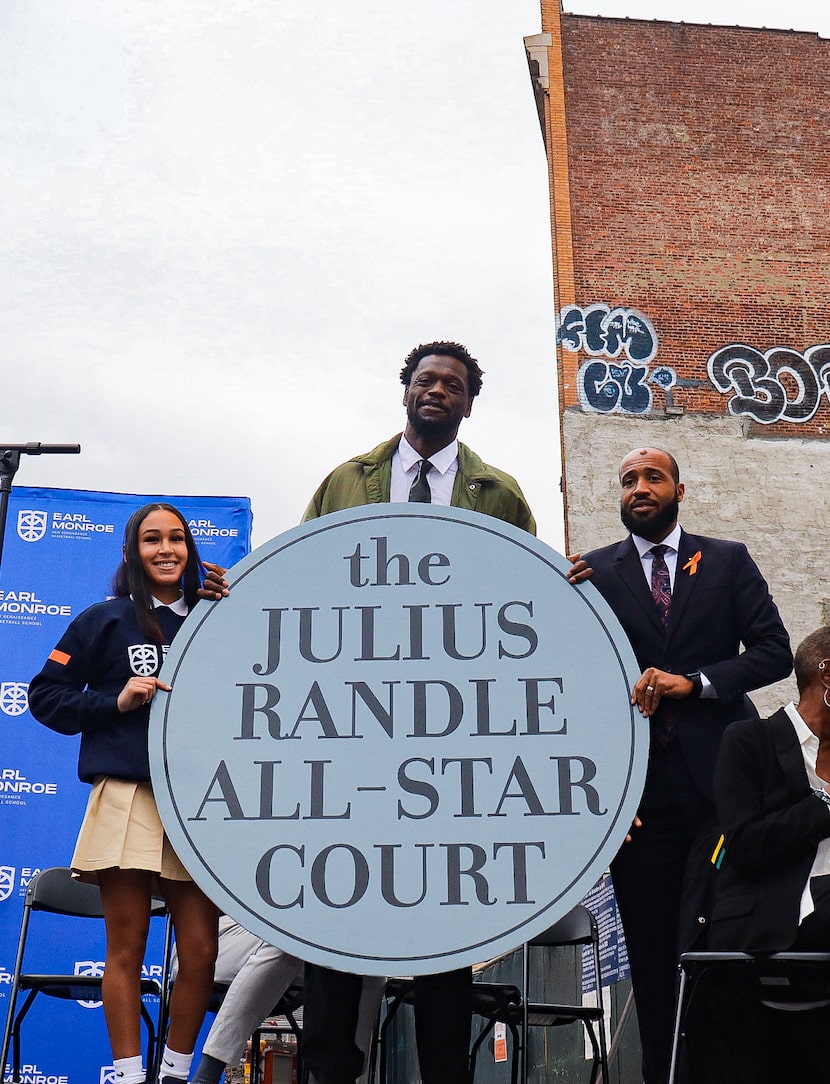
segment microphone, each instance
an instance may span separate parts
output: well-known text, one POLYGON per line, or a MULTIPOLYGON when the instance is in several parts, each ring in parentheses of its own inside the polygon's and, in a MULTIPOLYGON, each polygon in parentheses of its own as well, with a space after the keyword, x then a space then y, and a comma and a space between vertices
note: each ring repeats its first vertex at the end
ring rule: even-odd
POLYGON ((9 452, 13 452, 31 455, 50 454, 77 454, 81 452, 80 444, 47 444, 38 442, 18 443, 4 443, 0 441, 1 456, 9 452))

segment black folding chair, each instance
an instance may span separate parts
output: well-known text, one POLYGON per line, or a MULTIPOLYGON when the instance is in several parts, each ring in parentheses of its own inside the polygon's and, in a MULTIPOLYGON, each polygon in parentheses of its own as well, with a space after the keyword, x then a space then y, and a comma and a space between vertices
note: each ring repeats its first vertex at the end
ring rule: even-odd
MULTIPOLYGON (((12 1075, 10 1084, 18 1084, 21 1074, 21 1026, 38 995, 70 1001, 95 1001, 101 999, 102 975, 85 975, 23 972, 24 959, 28 942, 32 940, 31 921, 33 912, 43 912, 74 918, 102 920, 103 916, 100 893, 97 886, 77 881, 66 866, 43 869, 30 882, 26 894, 3 1036, 0 1064, 5 1068, 10 1047, 12 1051, 12 1075), (16 1007, 21 993, 27 993, 21 1007, 16 1007)), ((157 1035, 156 1023, 142 1000, 141 1013, 147 1032, 146 1063, 149 1069, 154 1063, 157 1035)), ((161 984, 153 979, 140 979, 141 995, 162 996, 161 984)), ((163 900, 153 900, 151 911, 152 916, 167 916, 163 900)))
MULTIPOLYGON (((522 990, 512 984, 473 981, 473 1014, 484 1019, 484 1024, 473 1040, 470 1053, 470 1080, 474 1079, 477 1057, 482 1045, 499 1022, 503 1022, 510 1033, 512 1043, 511 1084, 528 1084, 528 1033, 530 1027, 557 1027, 577 1023, 582 1024, 588 1037, 593 1055, 589 1084, 594 1084, 600 1076, 604 1084, 608 1084, 608 1064, 605 1034, 597 924, 592 913, 582 905, 577 905, 557 923, 525 944, 522 949, 522 990), (594 990, 596 1005, 550 1003, 530 999, 530 948, 555 947, 560 946, 590 946, 593 954, 594 990)), ((387 1011, 378 1036, 380 1083, 386 1083, 388 1029, 400 1006, 414 1001, 412 979, 391 979, 387 985, 387 1011)))
MULTIPOLYGON (((515 1017, 509 1012, 509 1008, 521 1006, 521 994, 517 987, 509 984, 474 981, 473 987, 472 1015, 484 1017, 485 1025, 473 1039, 470 1056, 470 1080, 473 1081, 476 1054, 498 1020, 504 1020, 513 1035, 513 1057, 511 1075, 511 1084, 518 1084, 518 1053, 520 1045, 519 1032, 515 1017)), ((385 1084, 387 1080, 389 1029, 401 1006, 414 1004, 414 986, 412 978, 393 978, 387 981, 385 996, 387 1001, 386 1013, 377 1031, 370 1072, 370 1080, 374 1083, 376 1079, 385 1084)))
POLYGON ((524 944, 522 951, 522 988, 518 1002, 512 995, 513 987, 508 987, 504 1003, 492 1016, 482 1033, 473 1045, 471 1056, 471 1079, 475 1069, 475 1057, 482 1042, 498 1021, 503 1021, 510 1031, 514 1046, 512 1082, 517 1080, 517 1053, 521 1053, 521 1084, 527 1084, 529 1072, 529 1028, 534 1027, 558 1027, 579 1023, 584 1027, 593 1055, 589 1084, 594 1084, 600 1076, 604 1084, 608 1084, 608 1065, 599 953, 599 937, 595 917, 580 903, 554 925, 524 944), (533 999, 530 987, 531 949, 590 945, 593 958, 594 990, 595 1005, 545 1002, 533 999))
POLYGON ((741 975, 746 981, 743 989, 750 989, 761 1004, 786 1012, 806 1012, 830 1006, 830 953, 784 952, 769 954, 752 954, 735 951, 700 951, 683 953, 679 962, 680 980, 675 1022, 669 1084, 675 1084, 685 1036, 685 1028, 693 998, 706 980, 741 975))
POLYGON ((600 1076, 604 1084, 608 1084, 608 1064, 606 1044, 604 1011, 602 993, 598 927, 593 913, 580 903, 554 925, 528 942, 523 948, 523 996, 524 1010, 522 1046, 524 1052, 522 1074, 523 1084, 528 1084, 528 1028, 533 1027, 556 1027, 579 1023, 583 1026, 593 1053, 590 1084, 594 1084, 600 1076), (561 946, 590 946, 593 958, 594 994, 595 1005, 547 1003, 531 1000, 529 987, 530 977, 530 947, 556 947, 561 946))
POLYGON ((483 1018, 484 1022, 472 1043, 470 1053, 470 1081, 474 1080, 477 1057, 482 1045, 495 1028, 496 1023, 503 1022, 511 1034, 511 1084, 518 1084, 520 1059, 522 1047, 521 1035, 522 1005, 521 991, 515 985, 495 982, 473 981, 473 1015, 483 1018))

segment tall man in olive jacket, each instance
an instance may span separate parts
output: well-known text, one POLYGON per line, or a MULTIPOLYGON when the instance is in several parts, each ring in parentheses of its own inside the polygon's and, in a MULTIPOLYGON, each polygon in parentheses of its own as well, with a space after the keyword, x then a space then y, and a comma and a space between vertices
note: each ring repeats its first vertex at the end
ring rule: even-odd
MULTIPOLYGON (((474 399, 480 392, 482 373, 476 361, 458 343, 436 342, 419 346, 409 354, 401 372, 407 420, 404 433, 337 467, 322 483, 306 511, 304 519, 370 503, 420 501, 476 510, 535 533, 535 522, 519 486, 512 477, 482 462, 474 452, 456 440, 461 421, 470 415, 474 399)), ((303 1058, 317 1084, 353 1084, 362 1071, 362 1056, 354 1040, 362 978, 306 963, 305 976, 303 1058)), ((415 980, 415 1025, 422 1084, 467 1084, 471 1010, 471 969, 464 968, 433 976, 421 976, 415 980)))
MULTIPOLYGON (((678 524, 678 510, 686 492, 674 457, 659 448, 638 448, 628 453, 620 463, 621 517, 630 534, 621 542, 584 554, 583 563, 594 570, 591 580, 614 611, 628 637, 642 672, 632 691, 632 701, 649 721, 651 732, 648 770, 638 818, 628 841, 610 865, 627 944, 643 1050, 644 1084, 666 1084, 670 1065, 678 950, 690 947, 687 930, 680 928, 688 863, 710 839, 716 820, 712 791, 714 769, 723 732, 731 721, 758 715, 746 693, 786 677, 793 667, 789 639, 762 575, 742 543, 685 533, 678 524)), ((576 565, 571 578, 583 576, 576 565)))
MULTIPOLYGON (((516 481, 509 475, 485 463, 468 447, 452 436, 449 443, 431 453, 408 421, 406 431, 337 467, 324 481, 314 495, 303 517, 306 521, 327 513, 361 505, 391 501, 407 501, 417 462, 423 456, 435 459, 430 475, 433 502, 481 512, 514 524, 535 534, 535 521, 516 481), (393 464, 396 452, 410 463, 396 494, 393 490, 393 464), (449 486, 451 499, 441 500, 435 492, 436 472, 441 473, 445 489, 449 486), (405 440, 415 452, 415 459, 406 448, 405 440), (449 468, 441 468, 441 460, 449 461, 449 468)), ((419 420, 417 409, 409 406, 410 386, 406 387, 404 402, 419 420)), ((470 393, 470 404, 463 416, 468 417, 476 391, 470 393)), ((414 382, 422 380, 424 375, 419 373, 414 382)), ((418 402, 418 389, 412 393, 418 402)))

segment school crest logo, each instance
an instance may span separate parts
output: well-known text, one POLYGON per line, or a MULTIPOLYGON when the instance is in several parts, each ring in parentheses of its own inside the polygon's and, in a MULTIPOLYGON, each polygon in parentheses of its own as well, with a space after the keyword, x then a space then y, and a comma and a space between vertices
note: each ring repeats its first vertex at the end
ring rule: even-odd
POLYGON ((0 866, 0 902, 3 902, 10 898, 14 888, 16 871, 15 867, 7 866, 0 866))
MULTIPOLYGON (((103 961, 84 960, 85 961, 76 961, 74 969, 74 974, 80 976, 86 976, 99 977, 103 976, 104 969, 104 965, 103 961)), ((79 1000, 77 1003, 83 1007, 92 1008, 96 1008, 103 1004, 99 1001, 91 1000, 79 1000)))
POLYGON ((8 681, 0 683, 0 709, 6 714, 13 717, 19 716, 25 713, 28 707, 28 683, 8 681))
POLYGON ((108 1066, 103 1066, 100 1071, 99 1084, 119 1084, 119 1078, 114 1066, 110 1065, 108 1066))
POLYGON ((47 512, 38 510, 18 510, 17 532, 22 541, 34 543, 39 541, 45 536, 47 525, 47 512))
POLYGON ((154 676, 160 666, 159 650, 157 645, 149 644, 140 644, 138 645, 130 645, 128 649, 130 667, 133 673, 139 676, 154 676))

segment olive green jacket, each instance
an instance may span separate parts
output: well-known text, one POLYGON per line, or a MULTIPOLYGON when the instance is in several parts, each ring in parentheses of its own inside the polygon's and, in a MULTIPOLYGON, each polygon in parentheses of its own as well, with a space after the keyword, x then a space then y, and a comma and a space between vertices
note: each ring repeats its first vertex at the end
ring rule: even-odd
MULTIPOLYGON (((334 511, 369 504, 387 502, 390 494, 392 457, 400 441, 399 435, 379 445, 370 452, 357 456, 336 468, 323 482, 314 495, 303 517, 303 522, 334 511)), ((451 500, 453 506, 493 516, 536 534, 536 523, 518 483, 511 476, 486 464, 471 449, 458 442, 458 467, 451 500)))

